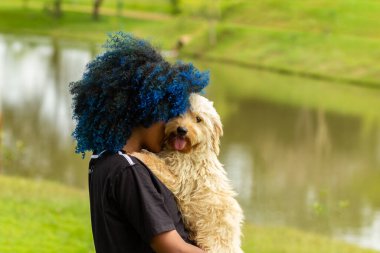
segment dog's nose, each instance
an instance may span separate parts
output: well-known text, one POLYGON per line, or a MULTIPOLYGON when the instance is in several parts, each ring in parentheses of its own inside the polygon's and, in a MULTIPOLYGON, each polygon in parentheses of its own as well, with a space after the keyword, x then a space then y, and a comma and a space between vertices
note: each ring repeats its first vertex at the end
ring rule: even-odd
POLYGON ((185 134, 188 132, 187 128, 183 127, 181 127, 181 126, 177 128, 177 133, 181 136, 187 135, 185 134))

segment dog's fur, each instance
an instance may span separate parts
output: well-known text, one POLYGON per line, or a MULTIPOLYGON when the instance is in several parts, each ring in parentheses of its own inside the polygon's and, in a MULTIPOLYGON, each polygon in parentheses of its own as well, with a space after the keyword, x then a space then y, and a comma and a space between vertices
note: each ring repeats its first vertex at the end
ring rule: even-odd
POLYGON ((219 140, 223 133, 221 121, 212 103, 202 96, 193 93, 190 97, 190 109, 185 114, 171 120, 167 123, 165 131, 165 149, 157 156, 146 151, 132 154, 143 161, 164 184, 174 193, 186 227, 190 232, 190 239, 194 240, 200 248, 209 253, 243 253, 240 246, 241 228, 243 217, 242 209, 234 198, 236 194, 232 188, 222 164, 217 159, 219 152, 219 140), (174 149, 173 139, 177 136, 177 127, 184 127, 188 130, 185 136, 186 144, 185 148, 179 151, 174 149))

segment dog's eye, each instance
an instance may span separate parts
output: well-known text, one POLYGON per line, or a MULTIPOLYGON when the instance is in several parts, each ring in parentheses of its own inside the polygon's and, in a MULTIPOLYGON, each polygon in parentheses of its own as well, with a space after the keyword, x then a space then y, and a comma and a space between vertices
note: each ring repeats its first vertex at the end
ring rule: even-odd
POLYGON ((203 120, 198 116, 196 117, 197 123, 199 123, 203 120))

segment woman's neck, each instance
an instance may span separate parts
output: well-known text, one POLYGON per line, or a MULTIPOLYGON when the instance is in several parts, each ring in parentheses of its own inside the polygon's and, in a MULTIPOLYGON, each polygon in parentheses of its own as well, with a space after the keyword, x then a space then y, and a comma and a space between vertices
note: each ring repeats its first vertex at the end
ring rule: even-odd
POLYGON ((130 153, 137 152, 141 151, 142 147, 142 140, 140 132, 138 129, 135 129, 132 133, 126 144, 123 148, 123 149, 126 153, 130 153))

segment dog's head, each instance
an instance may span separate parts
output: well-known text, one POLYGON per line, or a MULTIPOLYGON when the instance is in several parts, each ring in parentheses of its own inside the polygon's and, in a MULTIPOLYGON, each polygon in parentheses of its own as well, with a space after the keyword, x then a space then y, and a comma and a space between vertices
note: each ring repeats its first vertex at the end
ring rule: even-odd
POLYGON ((220 138, 223 134, 222 125, 220 117, 213 106, 213 103, 204 97, 197 94, 192 94, 190 97, 190 109, 184 114, 172 119, 166 124, 165 133, 165 147, 170 150, 175 150, 179 152, 186 153, 194 151, 203 151, 212 150, 217 156, 219 153, 220 138))

